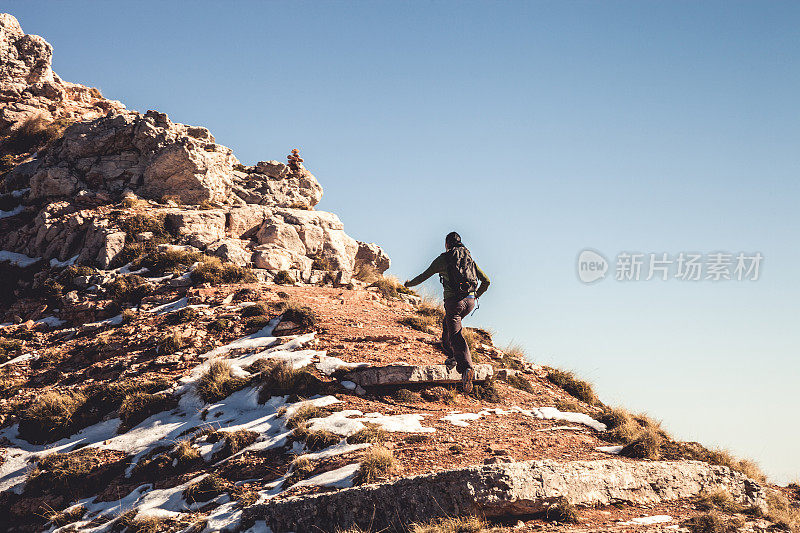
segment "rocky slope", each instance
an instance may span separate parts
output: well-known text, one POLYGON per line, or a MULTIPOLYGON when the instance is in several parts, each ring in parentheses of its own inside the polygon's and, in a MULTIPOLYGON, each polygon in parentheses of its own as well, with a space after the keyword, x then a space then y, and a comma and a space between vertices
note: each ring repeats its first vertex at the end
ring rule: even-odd
POLYGON ((61 81, 50 69, 51 48, 41 37, 25 35, 13 16, 1 15, 0 87, 6 169, 0 184, 0 531, 312 531, 410 529, 417 531, 540 530, 611 531, 763 531, 790 526, 797 513, 800 488, 771 486, 752 464, 694 443, 677 442, 648 417, 605 406, 585 383, 570 374, 530 363, 518 349, 495 347, 490 331, 466 330, 482 378, 470 395, 458 391, 457 378, 442 365, 436 334, 442 310, 382 275, 390 261, 378 246, 349 238, 336 215, 314 210, 323 189, 301 163, 262 162, 246 168, 204 128, 175 124, 159 112, 136 113, 103 98, 94 90, 61 81))

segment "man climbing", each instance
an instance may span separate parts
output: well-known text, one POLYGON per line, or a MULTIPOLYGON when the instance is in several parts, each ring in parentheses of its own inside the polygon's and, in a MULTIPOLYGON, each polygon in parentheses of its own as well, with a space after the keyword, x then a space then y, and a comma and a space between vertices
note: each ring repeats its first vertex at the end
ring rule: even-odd
POLYGON ((444 303, 445 315, 443 321, 442 348, 447 356, 445 363, 449 368, 455 366, 462 377, 462 387, 465 392, 471 392, 474 373, 470 351, 462 332, 462 321, 475 307, 476 301, 487 289, 490 283, 489 279, 473 260, 468 249, 464 246, 458 233, 452 232, 446 236, 445 243, 446 251, 438 256, 422 274, 404 283, 406 287, 416 286, 438 272, 444 291, 444 303))

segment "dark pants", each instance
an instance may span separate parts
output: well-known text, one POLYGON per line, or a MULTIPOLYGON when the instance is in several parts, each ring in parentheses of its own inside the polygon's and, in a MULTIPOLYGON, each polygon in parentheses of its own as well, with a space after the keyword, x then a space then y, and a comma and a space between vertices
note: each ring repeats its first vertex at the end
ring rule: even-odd
POLYGON ((458 297, 444 299, 445 316, 443 320, 442 345, 443 350, 447 356, 455 359, 457 371, 462 374, 469 368, 473 368, 470 351, 462 332, 462 318, 466 317, 475 307, 475 299, 470 297, 462 298, 458 297))

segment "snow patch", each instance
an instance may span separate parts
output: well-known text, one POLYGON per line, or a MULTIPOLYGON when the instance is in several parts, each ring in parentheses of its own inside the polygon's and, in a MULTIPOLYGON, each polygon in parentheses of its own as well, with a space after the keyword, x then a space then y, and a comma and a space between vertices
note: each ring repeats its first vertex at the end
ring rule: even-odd
POLYGON ((96 322, 84 324, 84 328, 90 329, 97 328, 108 325, 119 325, 123 323, 123 319, 122 313, 111 318, 96 322))
POLYGON ((598 431, 606 431, 606 425, 601 423, 587 415, 582 413, 566 412, 562 412, 553 407, 545 407, 528 409, 524 409, 517 406, 513 406, 508 411, 500 408, 488 409, 484 409, 477 413, 462 413, 458 411, 453 412, 440 419, 451 422, 454 425, 464 427, 469 426, 468 421, 474 421, 490 414, 503 415, 517 413, 534 418, 541 419, 560 420, 569 422, 582 424, 598 431))
POLYGON ((50 261, 50 267, 65 267, 74 265, 80 255, 76 255, 71 258, 65 261, 60 261, 56 258, 52 258, 50 261))
POLYGON ((311 461, 346 454, 373 446, 369 443, 348 444, 345 442, 341 442, 318 452, 308 453, 301 455, 300 457, 305 458, 311 461))
POLYGON ((365 428, 365 423, 374 424, 389 432, 425 433, 435 432, 435 428, 425 427, 420 424, 425 415, 417 413, 394 415, 384 415, 380 413, 371 413, 365 414, 357 410, 343 410, 322 418, 314 418, 308 421, 310 431, 325 430, 340 436, 347 437, 365 428))
POLYGON ((647 525, 658 524, 670 522, 674 519, 669 515, 652 515, 654 516, 649 516, 634 518, 629 521, 621 522, 620 525, 647 525))
POLYGON ((616 455, 618 455, 625 446, 619 445, 611 445, 609 446, 603 446, 595 447, 595 450, 605 453, 616 455))
POLYGON ((269 322, 266 326, 257 332, 250 335, 234 341, 226 345, 220 346, 200 356, 203 358, 208 358, 217 357, 233 350, 244 349, 256 349, 271 345, 279 340, 275 337, 271 336, 272 332, 280 319, 276 317, 269 322))
POLYGON ((25 206, 20 205, 9 211, 6 211, 0 210, 0 219, 11 217, 15 216, 21 213, 25 210, 25 206))
POLYGON ((0 363, 0 367, 26 361, 33 358, 33 354, 27 353, 18 356, 3 363, 0 363))
POLYGON ((256 521, 253 526, 242 532, 243 533, 273 533, 271 529, 267 526, 266 521, 256 521))
POLYGON ((320 486, 336 488, 347 488, 353 486, 353 480, 360 466, 357 462, 337 469, 322 473, 296 483, 293 487, 316 486, 320 486))
POLYGON ((348 363, 339 358, 325 355, 324 354, 319 356, 319 362, 315 365, 318 370, 329 376, 340 369, 351 370, 357 368, 371 366, 367 363, 348 363))
POLYGON ((30 266, 41 260, 41 258, 31 258, 26 255, 3 250, 0 250, 0 262, 7 261, 13 265, 21 268, 25 268, 30 266))
MULTIPOLYGON (((341 402, 334 396, 329 395, 302 401, 291 404, 287 406, 284 416, 287 419, 291 418, 298 410, 307 406, 324 407, 341 402)), ((359 410, 357 414, 362 414, 359 410)))
POLYGON ((161 315, 169 313, 187 307, 188 303, 188 297, 183 297, 178 300, 161 305, 157 306, 146 311, 146 312, 161 315))
POLYGON ((53 316, 49 316, 38 320, 34 323, 39 324, 43 324, 48 326, 54 328, 62 326, 66 323, 65 321, 53 316))

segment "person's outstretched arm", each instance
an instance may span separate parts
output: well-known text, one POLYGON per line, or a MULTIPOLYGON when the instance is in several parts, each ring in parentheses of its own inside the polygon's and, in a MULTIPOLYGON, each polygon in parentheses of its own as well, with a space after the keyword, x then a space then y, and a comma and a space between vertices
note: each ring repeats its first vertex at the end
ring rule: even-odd
POLYGON ((443 270, 443 260, 442 255, 438 256, 424 272, 411 280, 407 280, 403 285, 407 287, 412 287, 418 285, 422 283, 431 277, 431 276, 440 272, 443 270))
POLYGON ((477 276, 480 283, 475 295, 476 298, 480 298, 481 295, 486 292, 490 284, 490 281, 488 277, 480 268, 476 262, 475 267, 477 276))

